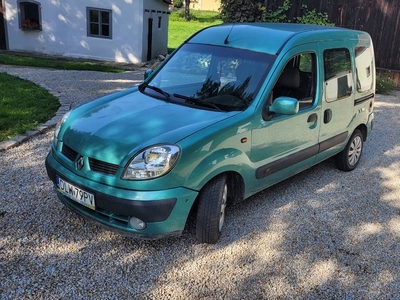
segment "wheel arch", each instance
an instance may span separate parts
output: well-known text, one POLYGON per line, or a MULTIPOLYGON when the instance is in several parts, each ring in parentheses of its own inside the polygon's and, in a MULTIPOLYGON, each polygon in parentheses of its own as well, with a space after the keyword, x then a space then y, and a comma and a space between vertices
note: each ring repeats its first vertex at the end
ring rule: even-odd
POLYGON ((357 127, 356 127, 352 134, 354 133, 354 131, 358 129, 359 130, 360 130, 363 136, 363 141, 365 142, 367 139, 368 133, 368 129, 366 125, 365 124, 361 124, 357 127))
MULTIPOLYGON (((205 183, 203 187, 209 182, 220 176, 225 174, 227 176, 228 192, 228 205, 234 205, 244 200, 245 190, 245 183, 243 178, 238 172, 232 171, 224 171, 226 172, 219 173, 212 177, 205 183)), ((196 218, 198 210, 199 198, 201 191, 200 190, 198 195, 193 203, 191 208, 186 222, 189 230, 193 230, 196 226, 196 218)))
POLYGON ((245 194, 246 180, 252 172, 251 167, 251 162, 247 154, 239 149, 231 148, 227 148, 223 149, 220 149, 211 154, 208 155, 203 159, 197 163, 196 167, 192 169, 190 173, 187 177, 184 186, 193 190, 200 191, 209 181, 225 172, 228 176, 229 183, 233 184, 243 195, 245 194))

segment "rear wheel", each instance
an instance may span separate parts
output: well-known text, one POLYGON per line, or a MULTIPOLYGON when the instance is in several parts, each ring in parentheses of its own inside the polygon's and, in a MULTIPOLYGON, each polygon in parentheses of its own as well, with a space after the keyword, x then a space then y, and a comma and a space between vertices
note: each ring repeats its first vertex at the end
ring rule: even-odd
POLYGON ((356 129, 351 137, 348 142, 344 150, 338 154, 335 158, 335 162, 338 169, 346 172, 351 171, 356 168, 362 155, 363 145, 364 136, 360 130, 356 129))
POLYGON ((227 178, 225 174, 223 174, 213 179, 204 186, 199 195, 196 222, 196 237, 198 242, 203 243, 209 243, 211 244, 217 242, 225 220, 225 212, 228 196, 228 189, 227 178))

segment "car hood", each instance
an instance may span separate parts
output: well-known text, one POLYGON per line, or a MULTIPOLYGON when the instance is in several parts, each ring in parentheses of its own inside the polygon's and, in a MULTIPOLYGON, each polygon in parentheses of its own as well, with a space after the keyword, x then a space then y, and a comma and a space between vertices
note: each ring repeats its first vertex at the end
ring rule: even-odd
POLYGON ((170 103, 147 96, 136 90, 132 93, 116 98, 104 103, 100 102, 98 106, 88 102, 87 109, 84 105, 78 108, 76 115, 72 113, 65 125, 61 138, 64 143, 82 155, 119 165, 124 158, 144 148, 155 144, 168 143, 176 143, 186 137, 204 128, 238 113, 239 112, 221 112, 207 110, 170 103))

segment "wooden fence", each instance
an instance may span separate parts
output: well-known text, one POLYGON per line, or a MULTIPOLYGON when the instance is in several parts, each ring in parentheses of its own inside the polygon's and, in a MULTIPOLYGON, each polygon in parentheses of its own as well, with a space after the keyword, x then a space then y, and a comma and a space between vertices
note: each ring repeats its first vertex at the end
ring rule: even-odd
MULTIPOLYGON (((400 0, 297 0, 293 0, 291 8, 288 13, 289 19, 302 15, 302 6, 306 5, 308 10, 314 9, 318 12, 327 12, 330 21, 336 24, 336 26, 366 31, 370 34, 374 43, 377 68, 391 70, 395 73, 400 71, 400 0)), ((284 0, 268 0, 264 2, 268 10, 270 9, 274 10, 283 4, 284 0)))

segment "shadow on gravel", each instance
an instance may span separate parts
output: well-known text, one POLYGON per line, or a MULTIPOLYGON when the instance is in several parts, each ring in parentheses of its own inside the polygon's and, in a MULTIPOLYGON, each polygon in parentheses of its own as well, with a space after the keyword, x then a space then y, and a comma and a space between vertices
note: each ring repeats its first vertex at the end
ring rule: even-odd
POLYGON ((331 159, 258 194, 247 201, 228 209, 226 223, 220 241, 214 245, 197 244, 193 233, 187 231, 179 238, 156 241, 144 241, 129 239, 102 229, 74 214, 59 202, 45 173, 44 162, 52 133, 40 137, 27 145, 26 152, 18 158, 9 159, 6 153, 19 152, 16 148, 0 154, 1 172, 1 182, 10 181, 11 185, 4 186, 1 194, 0 211, 6 211, 0 218, 0 299, 58 298, 71 299, 202 299, 270 299, 285 298, 308 299, 395 299, 399 297, 400 251, 400 130, 394 130, 399 126, 400 100, 393 97, 378 100, 376 106, 376 127, 365 145, 363 157, 358 168, 350 173, 338 172, 331 159), (38 151, 44 153, 39 157, 32 158, 38 151))

